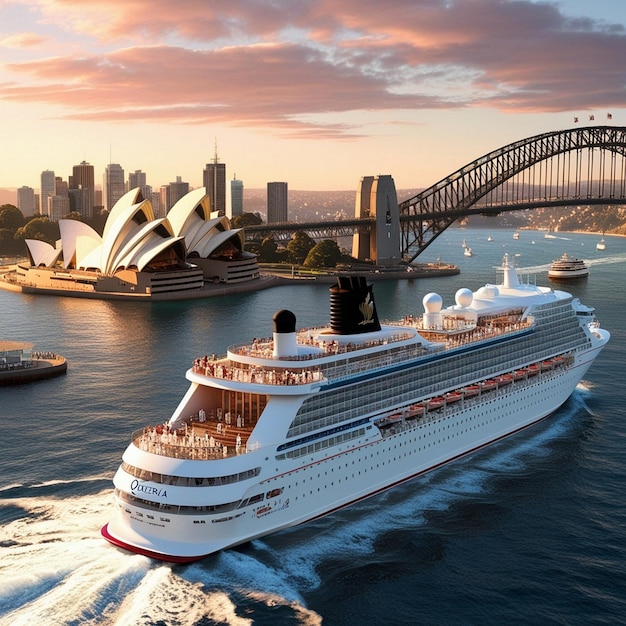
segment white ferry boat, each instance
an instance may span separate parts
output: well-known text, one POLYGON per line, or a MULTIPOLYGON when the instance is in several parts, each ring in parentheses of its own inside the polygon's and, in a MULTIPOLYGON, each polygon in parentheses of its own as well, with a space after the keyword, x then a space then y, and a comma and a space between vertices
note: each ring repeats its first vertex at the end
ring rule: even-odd
POLYGON ((199 357, 186 374, 191 386, 169 420, 135 431, 114 479, 116 515, 102 530, 103 537, 119 547, 165 561, 187 562, 319 517, 380 492, 527 427, 555 412, 567 399, 610 337, 607 331, 600 328, 593 310, 565 292, 520 282, 513 264, 504 256, 501 284, 487 284, 474 292, 460 288, 454 305, 444 308, 441 297, 433 292, 423 297, 424 314, 419 317, 408 316, 393 325, 379 323, 372 290, 363 277, 340 277, 330 291, 330 327, 296 330, 295 314, 286 310, 275 313, 273 338, 230 347, 225 358, 199 357))
POLYGON ((550 267, 548 274, 549 278, 555 278, 559 279, 570 278, 577 278, 586 277, 589 273, 588 267, 583 260, 577 258, 571 257, 565 252, 562 257, 553 261, 550 267))

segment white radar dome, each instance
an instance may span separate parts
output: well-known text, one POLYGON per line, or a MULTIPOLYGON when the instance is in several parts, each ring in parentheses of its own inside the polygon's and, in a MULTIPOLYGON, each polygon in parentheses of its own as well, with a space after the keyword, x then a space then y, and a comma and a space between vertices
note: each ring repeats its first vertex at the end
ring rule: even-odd
POLYGON ((496 285, 485 285, 478 290, 477 295, 481 298, 488 299, 492 299, 499 295, 499 291, 496 285))
POLYGON ((429 293, 424 296, 422 301, 424 309, 427 313, 435 313, 441 311, 443 301, 441 296, 436 293, 429 293))
POLYGON ((455 301, 458 306, 463 308, 467 308, 471 305, 473 298, 473 294, 471 290, 467 288, 461 288, 456 292, 455 297, 455 301))

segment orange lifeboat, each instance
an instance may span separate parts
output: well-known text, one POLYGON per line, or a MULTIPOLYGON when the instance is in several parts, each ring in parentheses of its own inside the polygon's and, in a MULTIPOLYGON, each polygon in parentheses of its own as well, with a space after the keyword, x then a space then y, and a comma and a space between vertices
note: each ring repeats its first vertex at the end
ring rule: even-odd
POLYGON ((519 370, 514 371, 513 378, 516 382, 517 381, 525 379, 528 374, 528 370, 527 368, 523 368, 519 370))
POLYGON ((435 397, 428 400, 428 410, 435 410, 443 407, 445 403, 445 401, 443 397, 435 397))
POLYGON ((463 389, 465 398, 468 398, 476 396, 480 393, 480 386, 478 385, 471 385, 463 389))

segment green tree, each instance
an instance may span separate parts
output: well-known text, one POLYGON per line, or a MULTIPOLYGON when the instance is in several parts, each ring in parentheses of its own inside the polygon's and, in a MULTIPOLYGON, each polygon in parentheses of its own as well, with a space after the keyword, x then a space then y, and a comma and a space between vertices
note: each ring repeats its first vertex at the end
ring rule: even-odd
POLYGON ((318 267, 331 268, 335 267, 342 257, 342 254, 337 242, 329 239, 325 239, 314 246, 308 254, 304 262, 304 266, 309 267, 318 267))
POLYGON ((14 231, 24 225, 25 220, 20 210, 13 205, 9 204, 0 205, 0 228, 12 229, 14 231))
POLYGON ((296 231, 293 237, 287 245, 288 260, 292 263, 297 264, 302 264, 306 258, 311 249, 316 245, 314 240, 309 235, 303 231, 296 231))
POLYGON ((278 255, 277 253, 278 245, 274 239, 270 237, 266 237, 262 242, 259 249, 259 256, 258 260, 261 262, 271 263, 277 261, 278 255))
POLYGON ((45 241, 53 246, 60 237, 59 227, 57 222, 52 222, 46 217, 35 217, 28 222, 22 227, 17 230, 15 234, 15 239, 21 240, 32 239, 36 239, 45 241))
POLYGON ((243 228, 249 226, 259 225, 263 223, 263 221, 259 214, 260 213, 244 213, 241 215, 234 216, 231 220, 231 228, 243 228))

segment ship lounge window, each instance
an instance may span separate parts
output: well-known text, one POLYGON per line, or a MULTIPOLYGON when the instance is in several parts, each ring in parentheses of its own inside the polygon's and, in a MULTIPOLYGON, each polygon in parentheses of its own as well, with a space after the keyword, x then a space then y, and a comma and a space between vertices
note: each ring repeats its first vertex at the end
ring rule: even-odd
MULTIPOLYGON (((231 511, 237 509, 240 505, 241 501, 237 501, 214 505, 200 506, 191 506, 167 504, 146 500, 116 489, 116 495, 124 501, 141 508, 151 510, 186 515, 196 515, 199 513, 210 513, 231 511)), ((262 499, 264 494, 260 494, 262 499)))
POLYGON ((138 468, 123 461, 121 466, 124 471, 140 480, 169 485, 199 487, 226 485, 242 481, 259 476, 261 469, 262 468, 258 467, 235 474, 215 477, 184 477, 172 475, 161 474, 138 468))

